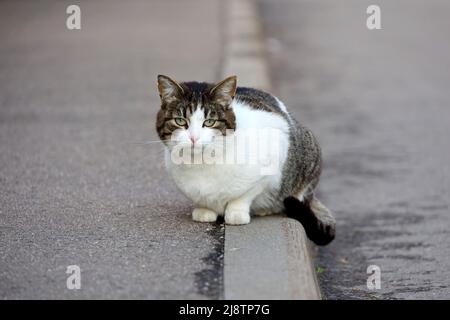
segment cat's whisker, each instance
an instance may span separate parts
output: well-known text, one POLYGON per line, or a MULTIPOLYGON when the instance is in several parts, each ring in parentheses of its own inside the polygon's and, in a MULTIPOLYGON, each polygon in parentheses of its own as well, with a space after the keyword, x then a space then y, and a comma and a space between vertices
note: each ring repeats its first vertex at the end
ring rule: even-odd
MULTIPOLYGON (((186 142, 179 142, 171 140, 154 140, 156 141, 150 140, 152 141, 144 141, 128 142, 129 144, 138 145, 149 145, 157 143, 171 142, 175 143, 175 145, 179 144, 180 145, 186 144, 186 142)), ((196 145, 201 146, 211 145, 217 142, 213 141, 210 141, 212 142, 201 142, 196 144, 196 145)))
MULTIPOLYGON (((162 143, 165 141, 161 140, 151 140, 147 141, 136 141, 128 142, 129 144, 140 145, 147 145, 157 143, 162 143)), ((169 140, 164 140, 167 141, 171 141, 169 140)))

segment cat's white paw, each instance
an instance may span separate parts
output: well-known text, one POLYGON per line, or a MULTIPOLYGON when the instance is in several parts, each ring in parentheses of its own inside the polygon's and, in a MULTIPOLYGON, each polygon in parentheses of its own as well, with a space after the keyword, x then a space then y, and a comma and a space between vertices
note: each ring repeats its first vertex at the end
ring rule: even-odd
POLYGON ((225 223, 231 225, 241 225, 250 223, 250 214, 248 209, 247 208, 243 208, 231 206, 228 206, 226 210, 225 211, 225 223))
POLYGON ((218 214, 215 212, 211 210, 204 208, 195 208, 192 213, 192 218, 194 221, 201 222, 214 222, 217 220, 218 214))

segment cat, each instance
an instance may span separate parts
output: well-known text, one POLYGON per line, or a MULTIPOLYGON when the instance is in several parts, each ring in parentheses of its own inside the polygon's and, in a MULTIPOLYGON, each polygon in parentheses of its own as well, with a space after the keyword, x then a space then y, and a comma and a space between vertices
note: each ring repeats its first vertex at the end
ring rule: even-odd
POLYGON ((192 215, 193 221, 206 222, 215 222, 219 216, 223 216, 226 224, 239 225, 250 223, 251 215, 261 216, 276 213, 283 213, 301 222, 309 239, 319 245, 326 245, 335 238, 335 219, 328 209, 313 195, 322 170, 321 148, 311 131, 297 122, 278 98, 261 90, 237 86, 237 76, 231 76, 216 84, 201 82, 179 82, 160 74, 157 79, 159 93, 161 100, 161 107, 157 114, 156 129, 160 138, 165 145, 166 166, 176 185, 195 205, 192 215), (256 144, 266 145, 275 142, 277 152, 263 153, 268 161, 279 165, 277 170, 268 174, 263 173, 261 163, 190 163, 175 161, 174 154, 185 154, 192 160, 191 154, 201 153, 209 146, 217 144, 215 140, 221 137, 228 139, 239 137, 238 133, 247 130, 263 130, 268 128, 278 133, 271 136, 260 134, 242 151, 245 157, 252 154, 249 150, 256 144), (176 149, 179 145, 182 152, 176 149))

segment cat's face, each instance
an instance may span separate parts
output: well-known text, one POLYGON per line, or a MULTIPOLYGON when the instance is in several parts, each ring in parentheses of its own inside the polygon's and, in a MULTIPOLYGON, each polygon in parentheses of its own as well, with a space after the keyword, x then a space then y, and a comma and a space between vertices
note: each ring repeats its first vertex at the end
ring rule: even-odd
POLYGON ((191 82, 178 83, 166 76, 159 75, 158 78, 158 87, 161 100, 161 108, 158 113, 156 126, 160 139, 167 144, 168 140, 196 147, 214 142, 214 137, 218 135, 225 135, 227 129, 235 130, 235 116, 231 106, 236 90, 236 77, 230 77, 222 81, 215 85, 214 84, 191 82))

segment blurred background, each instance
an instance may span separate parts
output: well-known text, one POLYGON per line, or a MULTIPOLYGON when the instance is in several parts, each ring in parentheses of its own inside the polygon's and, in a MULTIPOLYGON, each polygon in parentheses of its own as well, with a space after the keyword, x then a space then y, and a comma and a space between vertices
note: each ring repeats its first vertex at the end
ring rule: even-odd
MULTIPOLYGON (((0 1, 0 299, 89 298, 217 299, 223 296, 223 226, 190 222, 191 203, 179 194, 164 172, 162 146, 158 141, 154 126, 159 100, 156 88, 156 74, 164 73, 179 80, 219 81, 226 48, 227 1, 211 0, 169 1, 0 1), (66 290, 66 269, 68 265, 80 265, 83 273, 82 290, 66 290), (68 30, 66 8, 74 3, 81 8, 81 30, 68 30)), ((450 167, 450 41, 449 1, 407 1, 255 0, 262 21, 263 35, 273 91, 285 103, 299 121, 311 128, 322 144, 325 165, 319 191, 321 199, 335 212, 338 223, 338 236, 330 246, 317 250, 315 264, 324 297, 330 299, 442 299, 450 297, 449 187, 450 167), (381 268, 382 289, 368 292, 366 267, 370 264, 381 268), (381 6, 381 30, 368 30, 366 8, 373 3, 381 6)))

